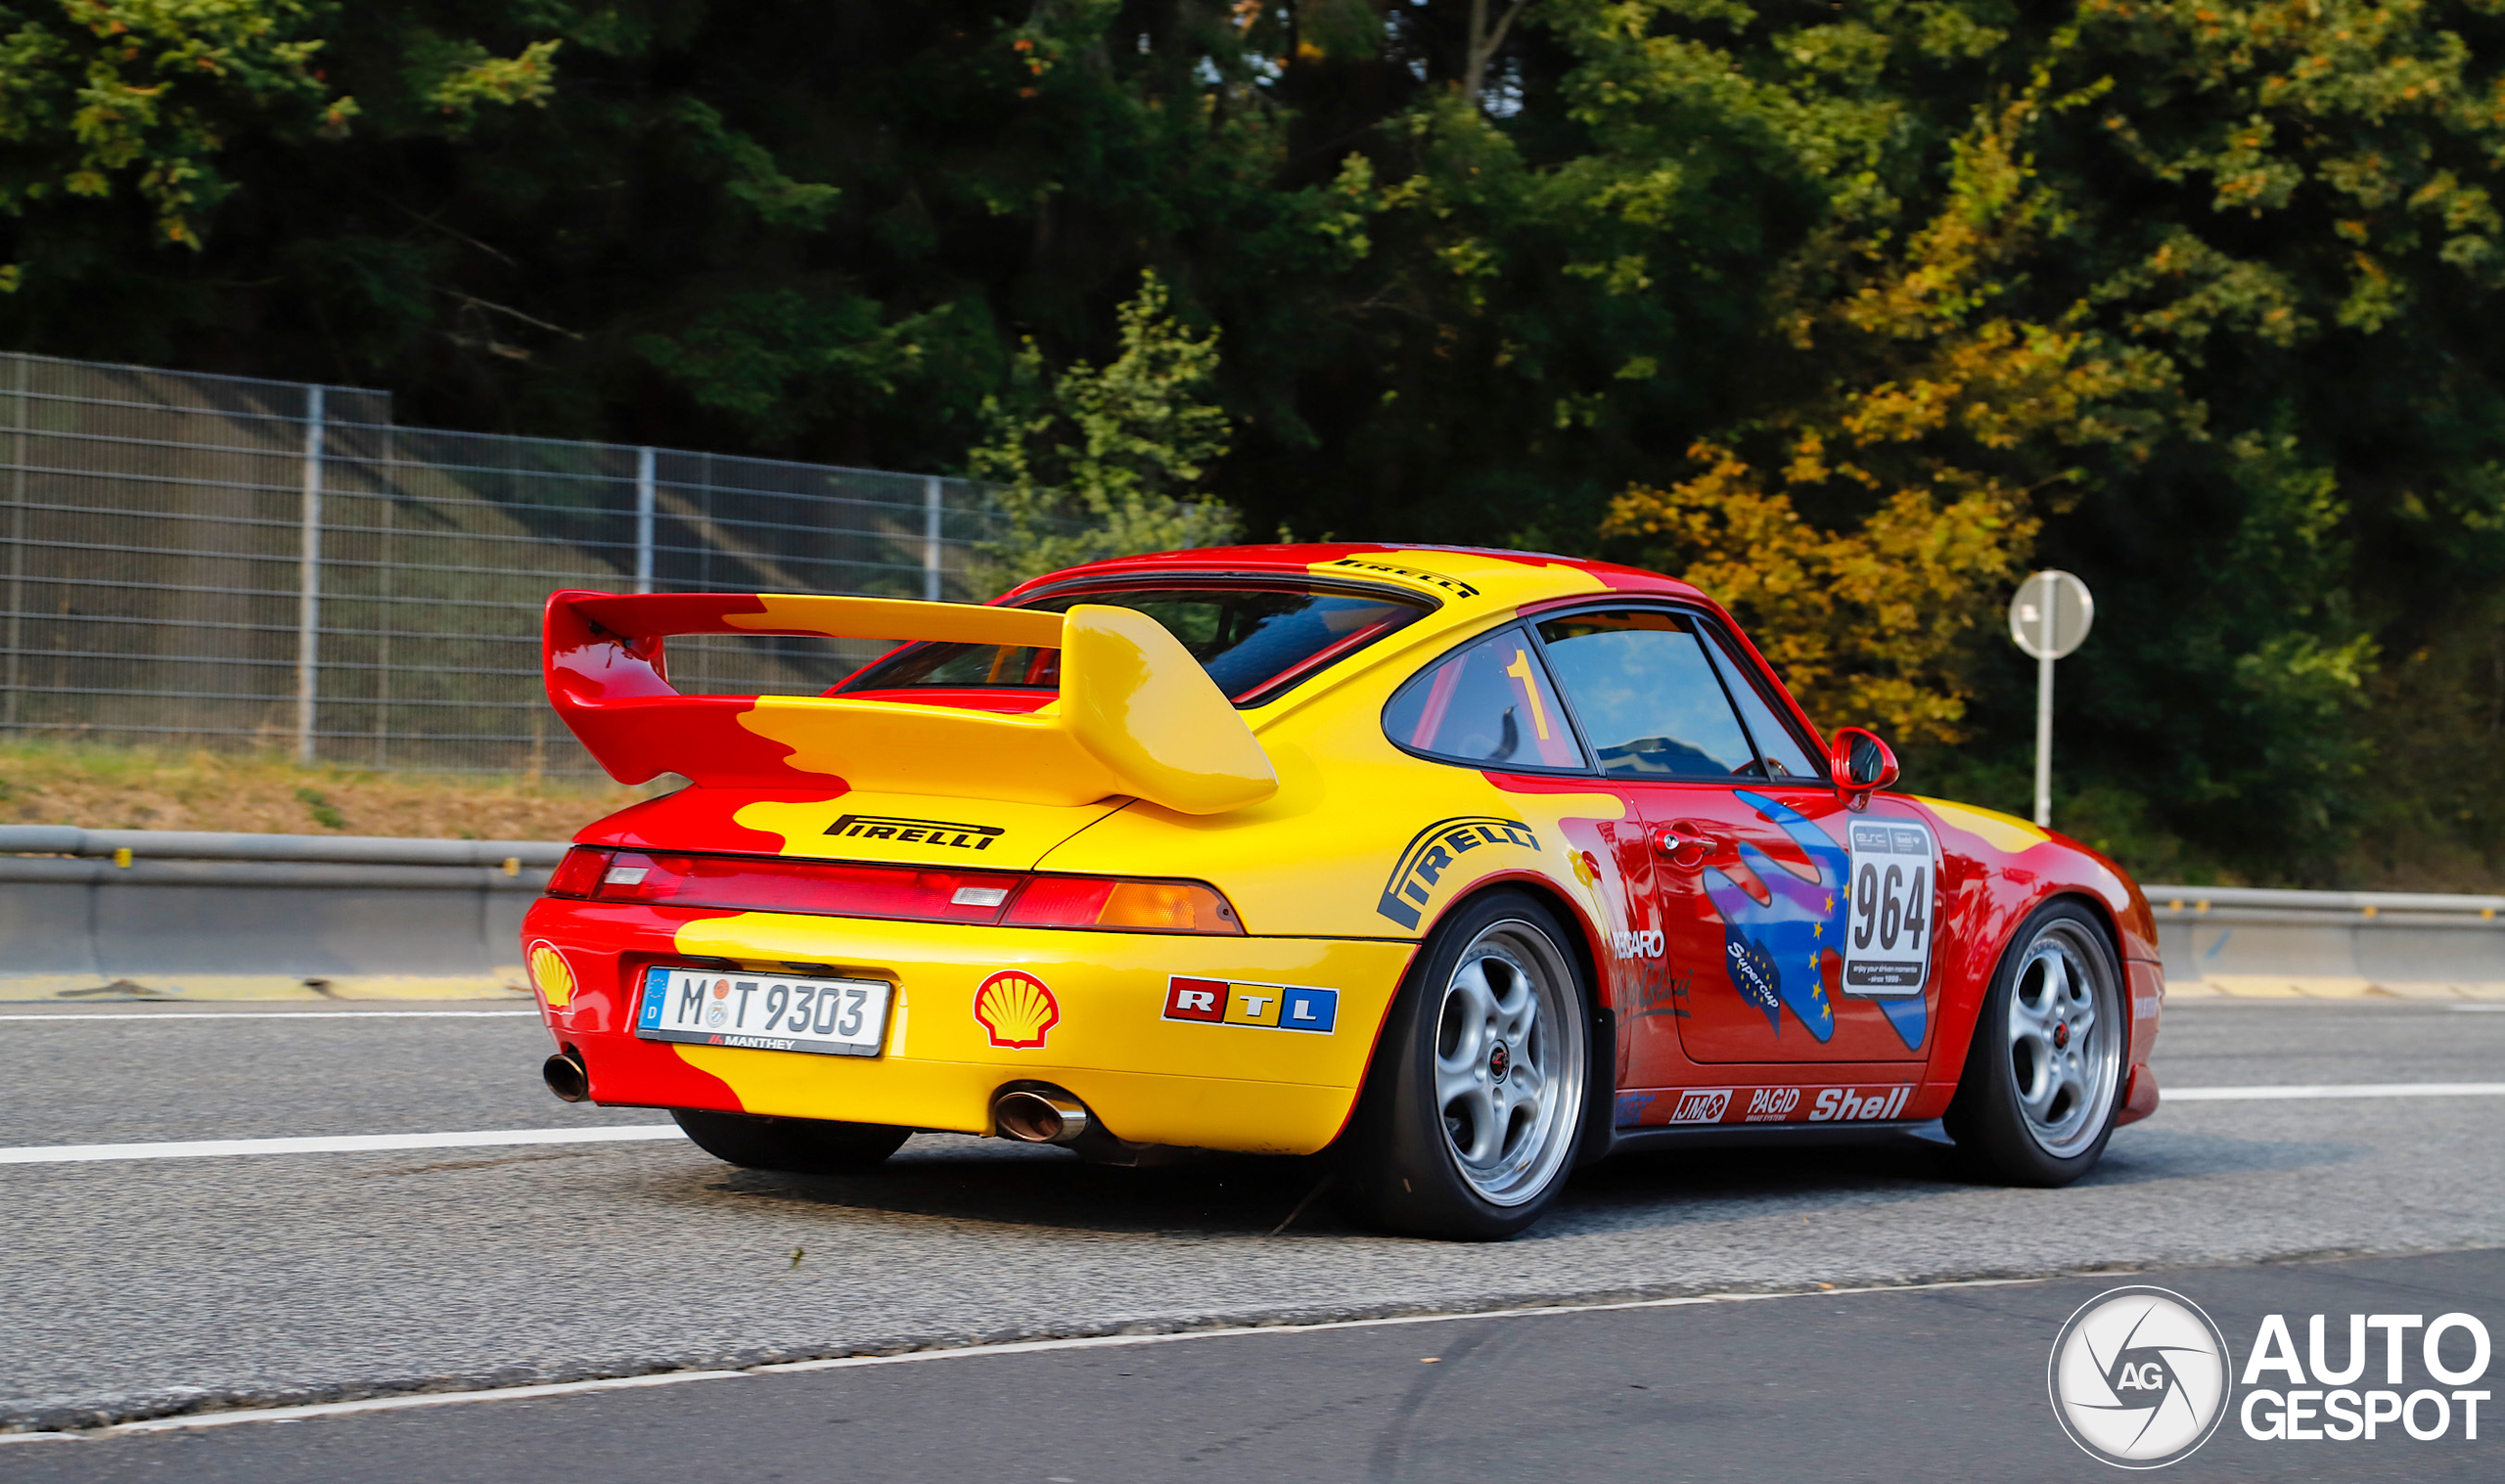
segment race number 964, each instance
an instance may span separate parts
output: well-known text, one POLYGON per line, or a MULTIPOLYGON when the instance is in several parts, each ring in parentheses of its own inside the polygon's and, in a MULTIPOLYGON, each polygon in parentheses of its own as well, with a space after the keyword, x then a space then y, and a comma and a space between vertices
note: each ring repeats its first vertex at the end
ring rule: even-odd
POLYGON ((1919 996, 1927 979, 1933 928, 1932 909, 1936 870, 1936 846, 1929 829, 1921 823, 1872 820, 1851 822, 1844 983, 1846 994, 1874 998, 1919 996))

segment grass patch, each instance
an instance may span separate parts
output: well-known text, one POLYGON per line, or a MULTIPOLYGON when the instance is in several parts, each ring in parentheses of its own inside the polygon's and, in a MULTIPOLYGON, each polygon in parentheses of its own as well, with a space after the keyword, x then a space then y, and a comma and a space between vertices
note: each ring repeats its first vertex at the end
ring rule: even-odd
POLYGON ((333 766, 305 766, 265 754, 230 754, 169 748, 86 746, 37 742, 0 742, 0 823, 72 825, 86 828, 449 838, 562 840, 599 817, 667 789, 659 784, 630 788, 602 780, 533 780, 517 777, 440 776, 372 772, 333 766))

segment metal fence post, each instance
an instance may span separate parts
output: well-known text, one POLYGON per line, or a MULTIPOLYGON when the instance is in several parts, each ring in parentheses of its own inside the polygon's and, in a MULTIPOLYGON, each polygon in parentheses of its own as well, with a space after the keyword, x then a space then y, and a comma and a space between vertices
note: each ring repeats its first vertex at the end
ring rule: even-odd
POLYGON ((19 720, 23 675, 23 641, 25 487, 27 469, 28 379, 29 363, 23 358, 16 362, 16 431, 12 475, 6 675, 5 713, 0 719, 13 733, 19 720))
POLYGON ((936 602, 941 600, 941 551, 942 480, 936 476, 927 476, 925 482, 924 597, 925 601, 936 602))
POLYGON ((315 760, 320 588, 322 475, 325 418, 325 388, 316 384, 306 389, 306 425, 303 449, 300 522, 299 596, 296 677, 296 754, 299 762, 309 764, 315 760))
POLYGON ((638 448, 636 482, 636 593, 651 594, 654 584, 654 558, 656 500, 657 496, 655 475, 656 450, 651 445, 638 448))

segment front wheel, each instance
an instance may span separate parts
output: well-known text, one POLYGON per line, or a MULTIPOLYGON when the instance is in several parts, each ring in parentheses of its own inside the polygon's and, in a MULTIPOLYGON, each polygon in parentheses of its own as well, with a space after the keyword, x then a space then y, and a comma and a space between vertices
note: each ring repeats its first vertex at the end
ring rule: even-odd
POLYGON ((1588 996, 1563 931, 1552 914, 1525 892, 1501 891, 1477 899, 1439 925, 1417 961, 1389 1018, 1344 1153, 1343 1179, 1350 1205, 1381 1226, 1427 1236, 1483 1240, 1511 1237, 1535 1221, 1561 1191, 1583 1126, 1589 1075, 1588 996))
POLYGON ((716 1158, 743 1167, 801 1174, 853 1174, 876 1166, 896 1151, 910 1135, 910 1129, 879 1125, 690 1109, 671 1109, 671 1116, 692 1142, 716 1158))
POLYGON ((1957 1093, 1943 1120, 1964 1163, 1979 1175, 2010 1184, 2051 1187, 2073 1182, 2094 1166, 2114 1129, 2120 1100, 2127 1022, 2122 1011, 2121 969, 2100 921, 2082 904, 2057 901, 2040 909, 2021 926, 1986 994, 1957 1093))

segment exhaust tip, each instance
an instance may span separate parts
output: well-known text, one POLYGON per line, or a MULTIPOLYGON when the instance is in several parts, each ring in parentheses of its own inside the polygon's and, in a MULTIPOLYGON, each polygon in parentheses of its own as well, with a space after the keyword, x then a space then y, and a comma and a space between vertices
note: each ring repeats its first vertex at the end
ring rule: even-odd
POLYGON ((1022 1142, 1063 1145, 1072 1145, 1087 1133, 1092 1121, 1087 1108, 1078 1100, 1060 1090, 1016 1089, 997 1096, 992 1106, 994 1124, 1001 1136, 1022 1142))
POLYGON ((569 1049, 548 1057, 542 1067, 543 1080, 553 1095, 567 1102, 583 1102, 590 1097, 587 1069, 576 1053, 569 1049))

